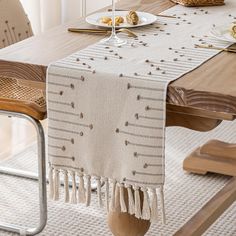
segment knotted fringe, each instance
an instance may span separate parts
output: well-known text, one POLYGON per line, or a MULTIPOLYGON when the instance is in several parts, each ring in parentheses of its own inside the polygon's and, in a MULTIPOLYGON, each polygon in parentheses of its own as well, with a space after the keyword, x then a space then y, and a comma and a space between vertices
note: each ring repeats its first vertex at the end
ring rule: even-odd
POLYGON ((109 212, 109 182, 108 178, 106 178, 104 179, 105 183, 105 203, 107 212, 109 212))
POLYGON ((59 200, 59 196, 60 182, 60 174, 59 170, 55 169, 54 170, 54 193, 53 200, 57 201, 59 200))
MULTIPOLYGON (((157 222, 159 218, 158 211, 158 202, 160 203, 160 207, 162 219, 162 223, 166 224, 164 197, 163 186, 160 186, 156 188, 150 188, 142 186, 133 186, 129 184, 117 183, 117 181, 113 179, 103 178, 105 185, 105 205, 108 212, 115 211, 127 212, 132 215, 135 215, 135 217, 139 218, 153 222, 157 222), (128 200, 126 203, 125 194, 125 190, 127 190, 128 196, 128 200), (110 191, 109 186, 111 183, 111 200, 110 197, 110 191), (141 203, 141 193, 143 194, 143 199, 141 203)), ((80 172, 62 170, 64 175, 64 194, 65 202, 69 201, 74 204, 79 203, 85 203, 88 207, 91 202, 91 175, 85 175, 80 172), (69 173, 72 180, 72 191, 70 197, 69 186, 69 173), (77 191, 76 173, 78 176, 79 182, 79 186, 77 191), (84 176, 86 179, 86 189, 85 187, 84 176)), ((50 166, 49 171, 50 198, 52 198, 55 200, 59 200, 60 191, 60 170, 57 169, 50 166)), ((101 183, 101 178, 97 176, 97 191, 99 203, 101 207, 103 204, 102 198, 101 183)))
POLYGON ((140 196, 139 187, 135 186, 134 185, 135 197, 135 217, 139 219, 139 217, 140 219, 142 215, 141 211, 140 196))
POLYGON ((51 165, 49 167, 49 176, 48 174, 49 182, 49 198, 52 199, 54 198, 54 189, 53 174, 53 169, 51 165))
POLYGON ((142 215, 142 219, 146 220, 150 220, 151 216, 150 208, 149 199, 148 192, 147 188, 143 188, 141 189, 143 192, 143 202, 142 215))
POLYGON ((157 196, 156 189, 151 189, 152 195, 151 211, 151 222, 157 222, 158 220, 158 211, 157 196))
POLYGON ((78 198, 80 203, 85 203, 86 201, 86 191, 84 185, 84 181, 83 174, 80 173, 78 174, 79 178, 79 185, 78 194, 78 198))
POLYGON ((101 188, 101 178, 100 177, 96 177, 97 187, 97 192, 99 204, 100 207, 103 207, 102 197, 101 188))
POLYGON ((112 180, 111 182, 112 186, 111 201, 110 207, 110 211, 115 211, 115 202, 116 188, 116 184, 117 184, 116 180, 112 180))
POLYGON ((64 200, 67 204, 69 201, 69 184, 68 171, 64 170, 64 200))
POLYGON ((119 191, 120 197, 120 202, 121 212, 127 212, 127 209, 124 196, 124 186, 125 185, 121 184, 119 186, 120 193, 119 191))
POLYGON ((159 189, 160 200, 161 206, 162 219, 162 223, 165 224, 166 224, 166 217, 165 210, 164 195, 163 187, 162 185, 159 189))
POLYGON ((77 195, 76 193, 77 189, 76 182, 75 172, 73 171, 71 172, 72 180, 72 192, 70 202, 73 204, 77 204, 77 195))
POLYGON ((86 205, 87 207, 90 206, 91 200, 91 177, 92 176, 88 175, 86 177, 87 182, 86 195, 86 205))
POLYGON ((129 214, 133 215, 134 213, 135 215, 135 204, 133 194, 131 187, 131 185, 126 185, 126 186, 128 193, 128 210, 129 214))

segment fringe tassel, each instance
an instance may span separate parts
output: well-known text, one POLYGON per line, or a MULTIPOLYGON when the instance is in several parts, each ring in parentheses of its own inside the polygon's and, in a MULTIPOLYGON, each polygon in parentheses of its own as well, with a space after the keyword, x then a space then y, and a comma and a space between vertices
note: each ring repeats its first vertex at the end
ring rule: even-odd
POLYGON ((53 200, 58 201, 59 199, 59 195, 60 181, 60 177, 59 172, 60 174, 59 170, 56 170, 55 168, 54 173, 54 196, 53 200))
POLYGON ((112 180, 112 194, 111 198, 110 211, 115 211, 115 202, 116 188, 116 183, 117 185, 116 180, 112 180))
POLYGON ((149 199, 148 192, 147 188, 142 188, 143 194, 143 202, 142 215, 142 219, 146 220, 150 220, 151 216, 150 208, 149 203, 149 199))
POLYGON ((81 173, 79 173, 79 185, 78 194, 78 198, 80 203, 85 203, 86 201, 86 193, 85 195, 86 191, 84 185, 84 181, 83 174, 81 173))
POLYGON ((86 205, 87 207, 90 206, 91 200, 91 176, 87 175, 86 177, 87 181, 86 196, 86 205))
POLYGON ((141 219, 141 211, 140 196, 139 187, 135 186, 134 188, 135 192, 135 217, 139 219, 140 217, 141 219))
POLYGON ((105 199, 106 209, 108 213, 109 211, 109 182, 108 178, 106 178, 104 179, 105 183, 105 199))
POLYGON ((69 184, 68 171, 64 170, 64 200, 67 204, 69 201, 69 184))
POLYGON ((158 209, 157 200, 157 196, 156 189, 151 189, 152 193, 152 197, 151 210, 151 222, 157 222, 158 220, 158 209))
POLYGON ((128 196, 129 212, 128 210, 129 214, 133 215, 134 213, 135 215, 135 206, 133 194, 132 190, 131 185, 127 185, 126 187, 128 191, 128 196))
POLYGON ((73 204, 77 204, 77 197, 76 190, 77 192, 76 181, 75 172, 73 172, 75 171, 71 172, 72 180, 72 190, 70 202, 73 204))
POLYGON ((166 222, 166 217, 165 210, 164 195, 163 186, 161 186, 159 190, 160 198, 161 206, 162 218, 162 222, 165 226, 166 222))
POLYGON ((121 183, 119 187, 120 193, 120 202, 121 212, 127 212, 127 209, 124 196, 124 185, 122 184, 121 183))
POLYGON ((103 207, 102 197, 101 188, 101 178, 99 177, 96 178, 97 184, 97 192, 99 204, 100 207, 103 207))
POLYGON ((54 195, 54 185, 53 176, 53 172, 54 172, 52 167, 50 163, 49 172, 49 198, 52 199, 53 199, 54 195))

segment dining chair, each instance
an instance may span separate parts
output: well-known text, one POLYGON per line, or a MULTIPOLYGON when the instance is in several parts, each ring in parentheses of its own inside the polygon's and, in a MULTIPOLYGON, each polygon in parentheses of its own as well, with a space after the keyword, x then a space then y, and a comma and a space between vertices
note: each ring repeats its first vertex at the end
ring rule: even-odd
MULTIPOLYGON (((33 124, 37 132, 38 154, 38 175, 28 172, 4 167, 0 165, 0 173, 3 174, 31 179, 37 179, 38 181, 39 195, 40 217, 38 226, 34 228, 28 228, 12 224, 0 222, 0 230, 4 230, 17 233, 21 235, 33 235, 37 234, 43 230, 47 221, 47 204, 46 183, 45 142, 44 131, 40 121, 46 118, 46 109, 45 88, 44 83, 35 81, 27 80, 27 78, 21 79, 16 79, 13 75, 10 77, 3 73, 0 76, 0 115, 5 115, 11 117, 16 117, 25 119, 33 124)), ((16 43, 33 35, 30 23, 19 0, 0 0, 0 49, 16 43)))

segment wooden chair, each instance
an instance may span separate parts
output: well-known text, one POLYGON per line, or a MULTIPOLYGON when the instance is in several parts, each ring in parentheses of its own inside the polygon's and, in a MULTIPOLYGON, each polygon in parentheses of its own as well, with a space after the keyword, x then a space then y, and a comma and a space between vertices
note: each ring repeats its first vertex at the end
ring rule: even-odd
MULTIPOLYGON (((47 203, 46 186, 45 143, 44 131, 40 121, 46 117, 46 109, 45 88, 43 83, 35 81, 25 80, 19 80, 12 77, 6 77, 4 74, 0 74, 0 115, 12 116, 26 119, 33 124, 37 132, 38 142, 38 175, 23 171, 17 170, 10 168, 0 167, 0 173, 32 179, 38 179, 40 212, 40 221, 38 227, 34 228, 26 228, 12 224, 2 223, 0 221, 0 229, 21 234, 22 235, 33 235, 37 234, 43 230, 47 221, 47 203)), ((27 38, 33 35, 31 27, 28 19, 19 0, 0 0, 0 49, 27 38)))

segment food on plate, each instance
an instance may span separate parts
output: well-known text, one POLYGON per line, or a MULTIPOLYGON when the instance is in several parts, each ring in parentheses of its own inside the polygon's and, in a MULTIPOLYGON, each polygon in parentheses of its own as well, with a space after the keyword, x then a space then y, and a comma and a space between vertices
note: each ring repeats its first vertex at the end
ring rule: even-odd
POLYGON ((231 35, 236 39, 236 23, 234 24, 233 24, 230 30, 231 31, 231 35))
MULTIPOLYGON (((108 17, 102 17, 101 20, 101 22, 108 25, 108 26, 112 26, 112 18, 108 17)), ((115 19, 115 25, 118 26, 123 23, 124 23, 124 18, 120 16, 116 16, 115 19)))
POLYGON ((116 16, 115 18, 115 22, 120 24, 123 23, 124 23, 124 18, 120 16, 116 16))
POLYGON ((101 20, 101 22, 107 24, 111 21, 113 20, 109 17, 102 17, 101 20))
POLYGON ((128 23, 132 25, 137 25, 139 22, 139 18, 138 14, 134 11, 130 11, 126 17, 127 23, 128 23))

